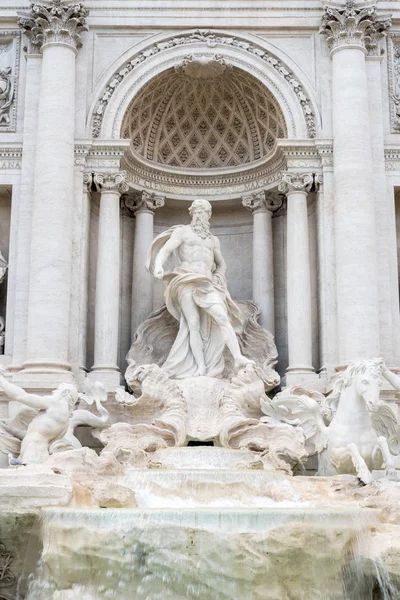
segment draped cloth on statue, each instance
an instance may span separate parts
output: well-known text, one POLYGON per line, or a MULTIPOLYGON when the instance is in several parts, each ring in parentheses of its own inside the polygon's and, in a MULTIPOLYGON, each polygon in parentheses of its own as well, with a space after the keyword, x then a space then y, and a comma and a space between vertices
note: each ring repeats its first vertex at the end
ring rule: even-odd
MULTIPOLYGON (((191 293, 195 304, 199 307, 200 319, 200 331, 203 344, 203 350, 207 375, 211 377, 218 377, 222 375, 224 368, 223 352, 225 348, 225 344, 220 327, 208 313, 208 309, 214 305, 220 305, 225 307, 230 321, 235 331, 240 333, 243 325, 242 314, 239 308, 229 294, 224 276, 218 272, 208 275, 196 272, 186 267, 177 266, 165 274, 163 279, 166 284, 164 296, 167 309, 170 313, 179 323, 179 331, 168 356, 162 368, 172 377, 183 378, 194 376, 198 368, 190 347, 190 334, 187 322, 181 308, 181 302, 184 294, 191 293)), ((150 249, 146 265, 149 271, 153 273, 155 260, 158 253, 169 239, 176 228, 182 226, 174 226, 155 238, 150 249)))

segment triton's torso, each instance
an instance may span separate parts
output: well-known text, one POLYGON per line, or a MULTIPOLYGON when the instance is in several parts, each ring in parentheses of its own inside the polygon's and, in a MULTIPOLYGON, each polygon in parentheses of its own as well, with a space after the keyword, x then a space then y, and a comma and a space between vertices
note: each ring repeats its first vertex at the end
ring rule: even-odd
POLYGON ((213 236, 204 238, 201 238, 198 234, 194 232, 190 225, 183 227, 181 235, 182 242, 178 249, 178 254, 181 261, 181 267, 189 269, 193 271, 210 275, 214 264, 214 254, 215 242, 213 236))

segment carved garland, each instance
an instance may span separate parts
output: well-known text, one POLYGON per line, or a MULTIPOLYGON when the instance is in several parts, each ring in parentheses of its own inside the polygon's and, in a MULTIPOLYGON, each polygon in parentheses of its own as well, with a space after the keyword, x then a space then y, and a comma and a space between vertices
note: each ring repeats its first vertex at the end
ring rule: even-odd
POLYGON ((400 133, 400 34, 395 34, 388 37, 388 60, 389 82, 390 108, 390 116, 392 132, 396 133, 400 133))
POLYGON ((306 95, 301 84, 292 71, 288 69, 284 63, 276 58, 271 53, 256 45, 235 37, 218 36, 210 30, 197 30, 193 33, 175 37, 167 41, 158 43, 151 47, 139 53, 137 57, 127 62, 123 66, 111 79, 97 105, 92 124, 92 136, 95 138, 99 137, 105 111, 110 99, 118 86, 132 70, 149 58, 154 55, 174 47, 198 43, 203 43, 211 47, 219 45, 236 47, 255 55, 273 67, 283 79, 287 81, 296 95, 304 113, 309 137, 313 139, 316 135, 316 128, 315 115, 312 109, 310 100, 306 95))

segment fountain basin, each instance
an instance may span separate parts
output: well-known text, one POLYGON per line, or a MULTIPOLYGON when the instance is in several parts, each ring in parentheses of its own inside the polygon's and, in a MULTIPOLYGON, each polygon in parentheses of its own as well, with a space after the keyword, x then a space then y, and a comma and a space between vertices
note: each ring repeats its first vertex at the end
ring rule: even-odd
POLYGON ((88 599, 149 600, 161 599, 266 600, 299 599, 366 600, 366 579, 362 571, 358 573, 360 597, 354 592, 355 556, 361 566, 368 547, 366 532, 376 521, 375 511, 344 508, 333 510, 304 508, 232 509, 199 509, 159 510, 153 509, 85 510, 43 509, 42 537, 43 551, 36 577, 27 596, 28 600, 58 600, 76 597, 88 599), (352 595, 348 595, 346 573, 351 571, 352 595))

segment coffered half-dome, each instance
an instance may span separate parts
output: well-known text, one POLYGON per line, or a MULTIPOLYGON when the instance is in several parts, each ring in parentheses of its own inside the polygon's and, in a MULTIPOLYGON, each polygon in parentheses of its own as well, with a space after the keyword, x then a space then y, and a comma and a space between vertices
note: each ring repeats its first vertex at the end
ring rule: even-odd
POLYGON ((286 128, 283 114, 272 93, 253 76, 235 67, 228 67, 222 58, 217 56, 211 59, 207 57, 189 57, 179 68, 167 70, 146 84, 132 101, 127 111, 122 128, 122 136, 131 141, 132 154, 146 159, 161 166, 190 169, 216 169, 246 165, 274 153, 277 138, 286 137, 286 128))

